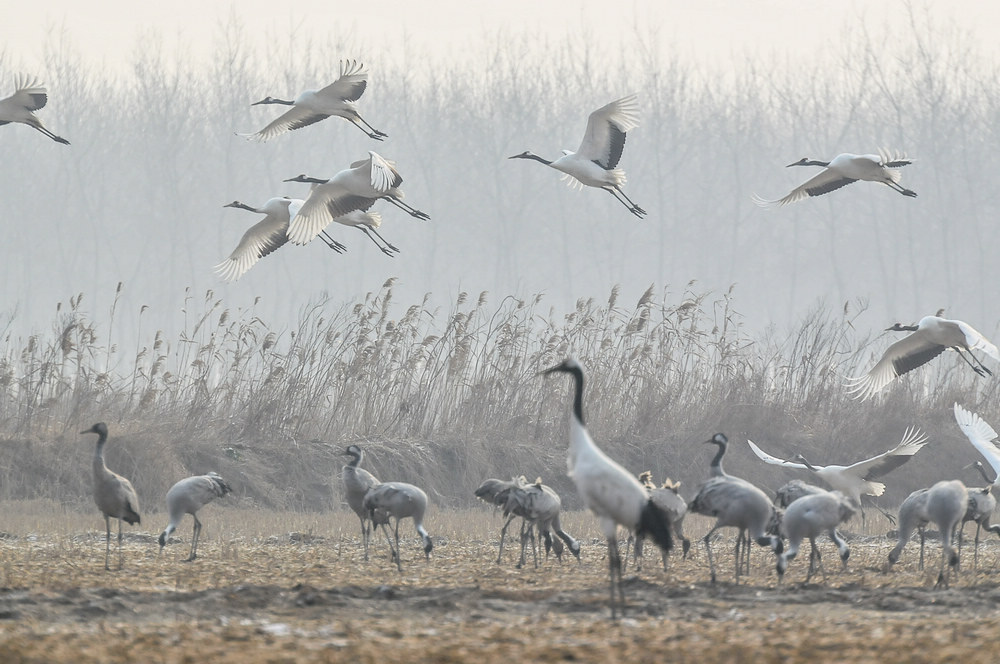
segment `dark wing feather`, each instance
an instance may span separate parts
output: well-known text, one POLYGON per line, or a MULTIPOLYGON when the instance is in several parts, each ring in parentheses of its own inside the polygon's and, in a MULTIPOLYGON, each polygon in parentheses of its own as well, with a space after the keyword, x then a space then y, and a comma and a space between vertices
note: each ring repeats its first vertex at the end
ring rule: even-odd
POLYGON ((945 351, 945 347, 940 345, 936 345, 913 352, 904 355, 893 360, 893 367, 898 377, 927 363, 938 356, 945 351))
POLYGON ((806 192, 811 196, 818 196, 841 188, 856 181, 855 179, 847 178, 841 178, 843 179, 833 180, 817 186, 806 188, 806 192))

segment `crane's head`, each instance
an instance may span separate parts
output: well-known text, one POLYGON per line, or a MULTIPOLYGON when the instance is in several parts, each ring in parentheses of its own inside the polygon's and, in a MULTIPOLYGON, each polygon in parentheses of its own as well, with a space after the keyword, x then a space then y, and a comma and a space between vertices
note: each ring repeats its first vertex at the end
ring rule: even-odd
POLYGON ((891 326, 884 331, 898 331, 896 332, 905 331, 916 331, 919 327, 916 325, 902 325, 901 323, 897 322, 891 326))
POLYGON ((293 105, 295 101, 286 100, 282 100, 269 96, 257 102, 252 103, 251 105, 274 104, 289 105, 293 105))
POLYGON ((81 434, 94 433, 100 436, 107 436, 108 432, 107 425, 103 422, 98 422, 88 429, 80 432, 81 434))
POLYGON ((310 177, 304 174, 300 174, 294 177, 282 181, 285 182, 296 182, 314 184, 324 184, 329 180, 310 177))
POLYGON ((703 444, 713 444, 717 445, 721 447, 725 447, 728 443, 728 439, 726 435, 722 433, 716 433, 713 437, 703 442, 703 444))
POLYGON ((557 372, 573 373, 582 372, 582 367, 575 357, 571 356, 559 364, 541 372, 541 375, 546 375, 557 372))
POLYGON ((829 165, 829 162, 820 161, 804 157, 797 161, 787 165, 786 167, 799 166, 820 166, 825 167, 829 165))

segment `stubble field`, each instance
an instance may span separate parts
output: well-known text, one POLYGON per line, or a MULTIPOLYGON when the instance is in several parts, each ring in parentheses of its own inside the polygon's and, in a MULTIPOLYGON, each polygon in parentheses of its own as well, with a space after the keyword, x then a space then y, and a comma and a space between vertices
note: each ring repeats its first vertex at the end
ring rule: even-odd
MULTIPOLYGON (((995 662, 993 645, 1000 630, 999 545, 989 540, 981 549, 978 571, 973 573, 970 556, 949 589, 933 589, 940 547, 929 541, 927 571, 917 570, 918 544, 912 542, 891 574, 882 569, 892 542, 877 534, 853 538, 850 570, 841 572, 833 545, 822 541, 829 581, 804 585, 807 553, 796 558, 779 589, 770 553, 755 549, 751 576, 738 585, 733 582, 732 533, 717 541, 720 583, 709 585, 706 556, 697 540, 687 561, 674 554, 666 573, 648 550, 640 573, 631 562, 626 572, 627 611, 623 621, 609 621, 605 549, 588 514, 568 513, 563 525, 584 542, 582 559, 544 560, 517 570, 515 549, 495 564, 500 517, 485 510, 434 512, 426 523, 436 543, 430 562, 425 561, 406 521, 402 574, 390 562, 384 541, 365 564, 354 514, 277 513, 213 505, 202 512, 204 527, 198 561, 183 564, 190 542, 190 519, 160 557, 155 539, 163 515, 152 514, 126 536, 123 571, 104 572, 101 516, 34 502, 4 504, 5 524, 0 546, 0 649, 4 662, 294 662, 551 661, 555 660, 716 662, 855 661, 885 657, 911 662, 995 662)), ((691 517, 688 536, 706 533, 708 520, 691 517)), ((871 532, 885 532, 890 526, 869 517, 871 532)))

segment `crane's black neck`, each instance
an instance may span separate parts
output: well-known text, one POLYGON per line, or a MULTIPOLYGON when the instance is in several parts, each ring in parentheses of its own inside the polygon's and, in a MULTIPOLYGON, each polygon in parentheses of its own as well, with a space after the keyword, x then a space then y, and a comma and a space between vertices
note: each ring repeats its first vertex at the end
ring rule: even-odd
POLYGON ((578 366, 563 369, 567 372, 570 373, 574 380, 575 391, 573 405, 573 411, 580 424, 584 426, 584 420, 582 406, 583 402, 584 380, 583 370, 578 366))
POLYGON ((358 467, 361 461, 362 457, 362 453, 357 452, 351 449, 347 449, 344 453, 352 458, 347 465, 356 468, 358 467))
POLYGON ((986 482, 991 485, 997 480, 991 479, 985 469, 984 465, 980 462, 977 462, 974 464, 986 482))
POLYGON ((807 469, 814 472, 817 472, 817 469, 813 465, 809 463, 805 457, 800 454, 799 453, 798 458, 807 469))
POLYGON ((794 166, 813 166, 828 167, 830 162, 804 158, 799 161, 789 164, 789 167, 794 166))
POLYGON ((887 329, 887 331, 916 331, 919 329, 917 325, 903 325, 897 322, 894 325, 887 329))
POLYGON ((294 101, 290 100, 285 100, 268 97, 253 105, 270 104, 274 104, 287 105, 291 106, 294 105, 294 101))
POLYGON ((514 158, 532 159, 546 165, 551 165, 553 162, 533 153, 527 152, 515 156, 514 158))
POLYGON ((260 212, 259 210, 253 207, 239 201, 235 201, 225 207, 231 207, 238 208, 246 210, 253 212, 260 212))
POLYGON ((713 439, 711 442, 719 447, 718 451, 712 460, 710 466, 713 468, 717 468, 719 474, 724 474, 722 467, 722 461, 727 449, 727 444, 713 439))

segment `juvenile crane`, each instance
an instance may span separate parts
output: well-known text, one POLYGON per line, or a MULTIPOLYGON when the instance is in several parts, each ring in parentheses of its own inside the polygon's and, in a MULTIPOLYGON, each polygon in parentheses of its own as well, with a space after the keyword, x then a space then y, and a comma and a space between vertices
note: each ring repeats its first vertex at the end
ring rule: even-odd
POLYGON ((915 325, 902 325, 897 322, 885 331, 911 331, 910 335, 890 345, 873 368, 865 374, 851 379, 847 385, 850 393, 863 400, 869 399, 898 377, 929 362, 949 348, 956 351, 980 377, 993 374, 972 352, 977 349, 999 362, 1000 354, 996 346, 970 325, 962 321, 945 319, 938 316, 925 316, 915 325))
MULTIPOLYGON (((948 569, 958 566, 959 560, 958 554, 951 543, 954 532, 967 510, 969 498, 967 488, 959 480, 939 481, 924 493, 919 491, 912 493, 900 508, 899 542, 889 554, 889 568, 896 563, 914 528, 922 528, 925 523, 932 522, 937 525, 942 541, 942 560, 936 586, 948 586, 948 569)), ((921 529, 921 544, 923 549, 923 533, 921 529)))
POLYGON ((118 536, 119 570, 123 568, 122 533, 122 520, 132 525, 140 523, 139 506, 137 495, 131 481, 108 469, 105 464, 103 452, 108 436, 108 430, 105 422, 98 422, 89 429, 80 432, 81 434, 94 433, 98 435, 93 465, 95 503, 103 514, 106 524, 106 546, 105 569, 109 571, 110 539, 110 518, 118 518, 118 536))
MULTIPOLYGON (((669 515, 674 539, 680 538, 682 545, 682 555, 686 558, 690 548, 690 540, 684 535, 683 522, 687 512, 687 504, 679 492, 681 483, 667 478, 661 487, 656 487, 650 471, 645 471, 639 475, 639 479, 649 494, 654 503, 669 515)), ((644 543, 642 539, 637 539, 635 545, 635 557, 637 565, 641 565, 642 552, 644 543)), ((668 555, 664 552, 661 559, 664 570, 667 569, 668 555)))
POLYGON ((344 485, 344 492, 348 505, 360 520, 362 539, 364 550, 364 560, 369 561, 369 545, 372 529, 378 525, 373 522, 369 525, 371 514, 364 506, 364 500, 369 491, 381 483, 372 473, 365 469, 360 467, 364 454, 363 450, 358 445, 350 444, 342 454, 352 458, 342 469, 341 477, 344 485))
POLYGON ((47 89, 37 81, 26 76, 18 76, 15 80, 15 92, 10 96, 0 100, 0 125, 11 123, 21 123, 33 128, 59 143, 69 146, 70 142, 48 130, 35 115, 34 111, 42 109, 47 103, 47 89))
POLYGON ((584 503, 599 519, 602 532, 607 540, 608 550, 612 619, 616 618, 616 601, 620 601, 623 613, 625 602, 622 580, 622 562, 618 547, 617 530, 620 524, 637 537, 650 536, 662 551, 669 551, 673 546, 669 515, 656 505, 637 478, 605 454, 592 440, 584 423, 582 406, 584 385, 584 370, 575 358, 570 357, 558 365, 543 371, 544 375, 560 372, 570 374, 574 383, 574 396, 570 421, 569 444, 567 465, 569 477, 573 480, 584 503))
POLYGON ((177 482, 167 492, 166 499, 169 521, 167 526, 158 539, 161 553, 170 536, 175 530, 185 514, 191 514, 194 522, 191 550, 186 562, 194 561, 197 557, 197 547, 202 526, 196 512, 217 497, 223 497, 233 490, 217 472, 210 472, 205 475, 188 477, 177 482))
POLYGON ((423 520, 427 505, 427 497, 424 491, 411 484, 400 482, 383 482, 369 489, 363 500, 363 506, 374 525, 381 521, 380 515, 395 519, 394 530, 395 547, 387 537, 391 552, 397 563, 398 571, 402 572, 399 542, 399 522, 404 518, 412 518, 415 528, 423 543, 425 556, 428 560, 433 547, 431 538, 423 526, 423 520))
POLYGON ((357 210, 367 211, 378 199, 384 199, 416 218, 424 220, 431 219, 428 215, 402 202, 403 193, 399 188, 403 181, 393 164, 373 151, 369 151, 369 158, 352 163, 349 169, 342 170, 328 180, 312 177, 302 174, 284 181, 307 183, 314 185, 309 196, 291 222, 287 236, 293 243, 304 244, 310 241, 336 218, 357 210))
POLYGON ((373 127, 360 116, 355 103, 363 94, 367 85, 367 73, 364 69, 363 65, 353 60, 344 60, 340 62, 341 70, 340 77, 333 83, 319 90, 306 90, 293 100, 283 100, 269 96, 251 105, 279 104, 293 107, 257 132, 250 134, 237 134, 243 137, 260 141, 266 141, 288 131, 294 130, 313 124, 332 116, 336 116, 344 118, 363 131, 372 139, 381 141, 387 135, 373 127))
POLYGON ((566 174, 571 184, 584 185, 599 188, 608 192, 634 215, 642 219, 647 213, 633 202, 624 192, 622 188, 626 181, 625 171, 617 167, 625 144, 626 132, 638 126, 639 112, 637 94, 632 94, 601 107, 590 114, 585 135, 577 151, 563 150, 563 156, 553 162, 528 151, 508 157, 534 160, 566 174))
MULTIPOLYGON (((927 436, 915 427, 908 427, 897 446, 871 458, 846 466, 839 465, 817 466, 808 462, 802 454, 796 454, 793 461, 782 460, 765 452, 750 440, 747 441, 751 449, 757 457, 766 463, 789 468, 809 470, 829 485, 834 490, 839 491, 861 507, 861 495, 880 496, 885 492, 885 484, 875 481, 904 464, 927 443, 927 436)), ((862 519, 865 514, 862 508, 862 519)))
MULTIPOLYGON (((265 218, 255 224, 243 234, 237 246, 226 260, 215 266, 214 270, 226 281, 234 281, 238 279, 257 263, 261 259, 287 243, 288 239, 287 235, 290 219, 296 215, 304 200, 285 197, 270 198, 261 208, 255 208, 239 201, 234 201, 222 207, 238 208, 261 214, 266 214, 265 218)), ((328 247, 340 254, 347 248, 322 231, 320 237, 328 247)))
POLYGON ((842 153, 829 162, 804 158, 787 166, 817 166, 825 169, 780 199, 770 201, 753 194, 753 200, 758 206, 770 208, 783 206, 806 198, 825 194, 857 181, 862 180, 883 183, 905 196, 916 197, 916 193, 899 185, 900 175, 898 168, 913 163, 904 156, 895 156, 881 150, 880 154, 860 154, 842 153))
POLYGON ((822 565, 821 555, 814 539, 823 532, 827 532, 830 538, 836 544, 844 569, 851 551, 846 542, 836 530, 839 525, 851 517, 855 510, 855 504, 840 492, 821 492, 803 496, 790 504, 785 512, 782 522, 782 529, 789 540, 789 545, 777 558, 777 571, 780 583, 787 568, 788 562, 797 555, 803 539, 808 537, 810 541, 810 558, 806 581, 808 583, 817 566, 826 581, 826 574, 822 565))

